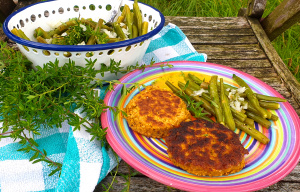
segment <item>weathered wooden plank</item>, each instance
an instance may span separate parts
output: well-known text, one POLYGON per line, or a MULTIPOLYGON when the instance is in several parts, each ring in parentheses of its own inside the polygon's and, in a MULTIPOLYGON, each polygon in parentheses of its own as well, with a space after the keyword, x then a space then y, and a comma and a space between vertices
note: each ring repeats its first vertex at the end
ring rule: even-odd
POLYGON ((243 36, 245 35, 239 36, 212 36, 204 35, 198 34, 200 35, 189 35, 188 38, 189 39, 191 43, 196 44, 253 44, 257 43, 257 38, 256 40, 255 36, 243 36))
POLYGON ((272 42, 277 36, 278 36, 293 25, 300 21, 300 1, 298 0, 285 0, 280 4, 265 18, 261 21, 261 24, 267 35, 272 42))
MULTIPOLYGON (((131 177, 130 180, 129 190, 124 190, 126 191, 141 192, 146 192, 144 191, 151 192, 166 192, 164 191, 173 192, 181 192, 181 190, 176 189, 160 183, 147 177, 131 177)), ((108 190, 111 192, 119 192, 123 190, 127 186, 126 183, 127 182, 122 176, 118 176, 113 180, 115 181, 112 185, 112 189, 108 190)), ((112 176, 108 176, 95 188, 94 192, 96 192, 105 191, 105 190, 102 186, 102 184, 109 186, 114 178, 112 176)))
MULTIPOLYGON (((219 59, 226 59, 230 60, 234 59, 239 60, 243 57, 243 60, 263 60, 267 59, 265 53, 261 50, 257 44, 234 44, 236 45, 229 44, 231 45, 225 44, 216 44, 218 45, 213 44, 205 45, 193 44, 194 48, 200 53, 205 53, 208 55, 208 59, 214 60, 219 59)), ((268 62, 266 62, 266 66, 268 62)))
POLYGON ((203 45, 193 44, 194 48, 198 51, 208 52, 212 53, 217 52, 225 52, 233 54, 237 52, 256 52, 262 54, 264 54, 263 50, 261 49, 257 43, 255 44, 222 44, 218 45, 212 44, 203 45))
MULTIPOLYGON (((220 58, 216 58, 215 59, 214 54, 209 54, 212 56, 209 56, 207 62, 219 64, 223 65, 237 69, 246 68, 246 67, 253 68, 262 68, 271 67, 269 60, 265 59, 257 59, 259 60, 253 59, 241 59, 243 58, 236 59, 232 59, 229 55, 228 57, 230 58, 226 59, 225 60, 225 56, 220 58)), ((197 51, 201 53, 203 51, 197 51)))
POLYGON ((257 19, 249 18, 249 22, 252 27, 254 32, 266 54, 270 60, 271 63, 278 74, 283 80, 286 84, 287 89, 289 89, 298 103, 299 106, 300 104, 300 83, 299 83, 279 56, 275 49, 272 45, 270 41, 267 37, 266 34, 257 19))
POLYGON ((252 29, 248 28, 236 29, 238 28, 230 29, 205 29, 197 27, 198 28, 193 27, 185 26, 187 27, 180 26, 181 30, 183 31, 185 35, 197 35, 201 34, 202 35, 221 36, 240 36, 244 35, 245 36, 254 35, 252 29))
POLYGON ((170 16, 166 16, 165 18, 166 24, 168 23, 172 23, 183 28, 187 27, 190 28, 215 29, 237 29, 250 28, 249 24, 245 18, 243 17, 194 17, 170 16))
POLYGON ((250 17, 257 18, 257 19, 261 18, 264 12, 266 6, 267 0, 249 0, 248 2, 247 11, 247 15, 250 17))

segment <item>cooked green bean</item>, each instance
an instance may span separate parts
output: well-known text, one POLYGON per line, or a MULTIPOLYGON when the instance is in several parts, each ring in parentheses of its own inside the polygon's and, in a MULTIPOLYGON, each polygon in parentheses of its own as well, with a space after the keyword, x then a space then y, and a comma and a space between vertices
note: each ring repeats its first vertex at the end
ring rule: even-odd
POLYGON ((244 122, 247 117, 244 113, 238 111, 232 108, 230 108, 233 116, 235 118, 242 122, 244 122))
POLYGON ((255 123, 254 124, 254 120, 250 118, 246 118, 244 122, 245 123, 252 127, 253 127, 255 123))
POLYGON ((119 37, 123 40, 127 39, 126 38, 126 37, 123 31, 118 23, 114 23, 113 26, 115 31, 119 37))
POLYGON ((138 30, 136 25, 134 23, 132 26, 132 30, 133 38, 137 37, 138 35, 138 30))
POLYGON ((201 89, 201 87, 197 84, 190 78, 189 77, 184 75, 184 79, 186 83, 189 82, 188 87, 189 85, 189 88, 193 89, 191 90, 197 91, 201 89))
POLYGON ((194 81, 194 82, 200 86, 203 81, 196 76, 190 73, 188 73, 188 77, 194 81))
POLYGON ((220 97, 222 109, 224 115, 225 123, 226 126, 233 131, 235 130, 235 125, 232 114, 230 108, 227 96, 225 95, 223 82, 223 78, 220 78, 220 97))
POLYGON ((251 112, 247 111, 246 112, 247 117, 252 119, 256 122, 263 126, 264 127, 269 128, 271 126, 271 122, 266 119, 263 118, 251 112))
POLYGON ((189 73, 188 76, 193 82, 200 86, 200 88, 207 89, 208 89, 209 83, 206 82, 201 80, 196 76, 192 74, 189 73))
POLYGON ((270 140, 262 133, 254 128, 255 127, 252 127, 236 119, 234 119, 235 123, 237 128, 243 131, 254 138, 255 139, 260 142, 264 144, 268 144, 270 140))
POLYGON ((37 36, 37 38, 36 38, 38 42, 48 44, 46 40, 41 36, 37 36))
POLYGON ((142 35, 142 23, 143 21, 139 6, 138 5, 138 1, 136 0, 134 0, 133 7, 133 11, 136 18, 137 26, 139 34, 139 36, 142 35))
POLYGON ((133 33, 132 35, 132 30, 133 18, 131 16, 131 12, 129 6, 125 4, 124 6, 126 17, 125 15, 126 20, 126 24, 128 28, 129 36, 130 39, 132 39, 133 33))
POLYGON ((181 95, 182 91, 171 83, 172 82, 166 81, 165 84, 171 89, 173 93, 179 96, 181 95))
MULTIPOLYGON (((258 115, 261 115, 253 106, 250 102, 248 105, 247 111, 249 111, 258 115)), ((262 109, 266 111, 267 115, 267 119, 271 119, 272 115, 273 114, 269 111, 264 109, 262 109)))
POLYGON ((209 93, 210 91, 210 96, 214 104, 212 105, 215 113, 216 118, 219 123, 224 125, 224 122, 222 108, 220 104, 220 102, 217 85, 218 76, 216 75, 212 75, 214 76, 211 76, 210 84, 209 87, 210 85, 209 93))
POLYGON ((148 33, 148 22, 144 21, 142 24, 142 35, 144 35, 148 33))
POLYGON ((184 83, 180 82, 178 82, 178 86, 184 91, 184 93, 193 99, 198 102, 202 102, 204 104, 200 105, 210 113, 215 116, 215 112, 214 110, 208 101, 207 101, 201 97, 197 96, 193 96, 193 91, 191 89, 187 88, 184 89, 185 85, 184 83))
POLYGON ((247 97, 249 101, 257 111, 261 114, 263 118, 267 118, 268 115, 267 114, 265 110, 261 107, 260 106, 257 98, 256 97, 256 96, 252 90, 244 80, 234 74, 233 75, 233 80, 235 80, 241 87, 245 87, 246 88, 245 92, 247 97))
POLYGON ((51 31, 48 32, 49 35, 52 36, 55 34, 56 34, 60 35, 66 31, 67 31, 70 26, 73 26, 77 24, 77 21, 75 19, 71 19, 73 20, 70 20, 60 25, 55 29, 51 31))
MULTIPOLYGON (((86 44, 89 45, 94 45, 97 41, 96 37, 94 36, 96 35, 91 35, 86 44)), ((103 22, 103 19, 99 19, 96 26, 95 27, 94 31, 96 32, 100 32, 103 22)))
POLYGON ((35 29, 34 33, 34 37, 37 38, 39 36, 43 37, 45 39, 50 39, 51 37, 49 34, 40 27, 36 28, 38 29, 35 29))
POLYGON ((263 101, 259 101, 259 105, 263 108, 268 109, 275 110, 280 108, 280 104, 275 102, 269 102, 263 101))
POLYGON ((256 94, 257 99, 259 100, 268 101, 281 102, 285 102, 288 100, 284 99, 277 97, 269 96, 260 94, 256 94))

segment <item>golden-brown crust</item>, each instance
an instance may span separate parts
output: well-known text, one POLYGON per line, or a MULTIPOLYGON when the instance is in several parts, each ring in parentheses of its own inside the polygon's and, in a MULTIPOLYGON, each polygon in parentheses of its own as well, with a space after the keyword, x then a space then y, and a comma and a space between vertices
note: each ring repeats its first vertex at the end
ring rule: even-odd
POLYGON ((217 123, 213 123, 208 121, 199 119, 199 120, 181 123, 181 126, 173 129, 169 131, 169 135, 165 138, 168 149, 167 151, 170 159, 176 166, 180 167, 190 173, 200 176, 219 176, 226 175, 240 171, 245 165, 244 155, 249 152, 244 148, 239 139, 238 135, 229 129, 222 125, 217 123))
POLYGON ((162 90, 152 86, 148 86, 133 98, 128 104, 124 110, 127 114, 127 117, 125 117, 128 123, 130 128, 137 132, 141 134, 149 137, 160 138, 167 136, 169 129, 179 126, 181 122, 185 121, 190 119, 191 115, 187 109, 186 104, 177 96, 171 92, 166 90, 162 90))

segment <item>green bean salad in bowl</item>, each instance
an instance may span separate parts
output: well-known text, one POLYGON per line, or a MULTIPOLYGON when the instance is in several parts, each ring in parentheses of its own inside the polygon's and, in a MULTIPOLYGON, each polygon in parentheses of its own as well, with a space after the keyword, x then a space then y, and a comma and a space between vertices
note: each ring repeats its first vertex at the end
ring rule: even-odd
MULTIPOLYGON (((111 1, 77 0, 70 1, 64 0, 58 1, 52 0, 41 2, 23 8, 11 14, 5 21, 3 25, 3 30, 9 38, 16 42, 21 52, 33 63, 33 67, 41 66, 45 63, 59 61, 60 66, 70 60, 74 61, 76 65, 83 66, 87 65, 87 60, 95 61, 94 68, 98 71, 103 64, 109 65, 111 60, 121 62, 121 66, 124 67, 141 62, 152 37, 158 33, 164 25, 165 19, 161 12, 150 6, 136 1, 128 0, 109 0, 111 1)), ((105 74, 103 78, 108 80, 121 78, 113 74, 105 74)))

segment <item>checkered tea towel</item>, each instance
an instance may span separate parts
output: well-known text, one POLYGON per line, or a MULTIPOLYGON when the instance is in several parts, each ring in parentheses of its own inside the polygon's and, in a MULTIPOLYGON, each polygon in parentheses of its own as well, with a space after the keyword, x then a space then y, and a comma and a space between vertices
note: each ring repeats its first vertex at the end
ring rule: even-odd
MULTIPOLYGON (((1 139, 0 144, 0 190, 3 192, 40 191, 59 191, 74 192, 78 191, 89 192, 94 190, 96 185, 117 165, 117 158, 113 152, 96 140, 90 141, 91 137, 86 131, 83 126, 80 131, 73 131, 73 127, 64 122, 61 129, 43 129, 41 126, 40 133, 42 134, 35 138, 41 150, 45 149, 49 158, 55 161, 63 164, 62 171, 60 177, 57 173, 51 176, 48 176, 52 169, 43 162, 32 164, 29 160, 32 154, 27 154, 16 150, 21 147, 18 142, 8 138, 1 139)), ((206 54, 201 54, 197 53, 181 30, 173 24, 169 24, 162 29, 158 35, 153 38, 143 59, 143 63, 149 64, 152 59, 156 62, 176 60, 181 60, 206 61, 206 54)), ((100 97, 104 98, 104 90, 99 90, 100 97)), ((84 116, 79 109, 75 113, 84 116)))

